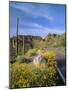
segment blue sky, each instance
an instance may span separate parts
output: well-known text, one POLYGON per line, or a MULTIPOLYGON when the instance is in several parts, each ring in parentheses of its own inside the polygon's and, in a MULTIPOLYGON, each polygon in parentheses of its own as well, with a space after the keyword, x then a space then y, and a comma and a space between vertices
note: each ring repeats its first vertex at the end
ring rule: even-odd
POLYGON ((47 4, 31 3, 24 3, 14 2, 10 2, 9 10, 10 22, 10 36, 13 37, 11 36, 16 36, 16 30, 17 18, 19 18, 19 35, 33 35, 44 37, 49 33, 63 34, 65 31, 65 5, 53 4, 47 4))

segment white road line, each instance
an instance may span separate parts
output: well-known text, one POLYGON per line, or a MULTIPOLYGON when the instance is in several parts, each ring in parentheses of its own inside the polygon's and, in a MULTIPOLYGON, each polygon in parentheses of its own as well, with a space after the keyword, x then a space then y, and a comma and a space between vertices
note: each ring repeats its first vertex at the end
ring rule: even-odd
POLYGON ((61 71, 57 65, 56 66, 57 70, 59 73, 64 83, 65 83, 65 79, 61 71))

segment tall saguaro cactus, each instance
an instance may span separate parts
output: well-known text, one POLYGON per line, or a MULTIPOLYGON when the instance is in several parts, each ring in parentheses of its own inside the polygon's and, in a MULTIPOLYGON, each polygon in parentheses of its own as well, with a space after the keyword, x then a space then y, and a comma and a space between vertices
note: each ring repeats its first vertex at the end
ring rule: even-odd
MULTIPOLYGON (((19 37, 18 39, 19 27, 19 18, 17 18, 17 57, 18 55, 19 49, 18 45, 19 43, 19 39, 18 41, 19 37)), ((25 50, 24 41, 24 34, 23 36, 23 55, 25 50)))
POLYGON ((18 55, 18 32, 19 22, 19 18, 17 18, 17 57, 18 55))

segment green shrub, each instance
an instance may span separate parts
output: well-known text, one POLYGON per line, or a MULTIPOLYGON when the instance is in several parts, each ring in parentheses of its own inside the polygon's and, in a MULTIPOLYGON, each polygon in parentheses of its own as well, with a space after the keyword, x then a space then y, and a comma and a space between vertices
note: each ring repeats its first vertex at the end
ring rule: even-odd
POLYGON ((25 57, 30 57, 36 55, 37 48, 33 48, 35 49, 29 49, 25 55, 27 56, 25 57))
POLYGON ((10 46, 10 63, 13 63, 17 60, 15 59, 17 55, 16 54, 16 49, 14 47, 10 46))
POLYGON ((17 59, 18 62, 21 63, 29 63, 30 61, 30 59, 24 55, 23 56, 19 56, 17 59))

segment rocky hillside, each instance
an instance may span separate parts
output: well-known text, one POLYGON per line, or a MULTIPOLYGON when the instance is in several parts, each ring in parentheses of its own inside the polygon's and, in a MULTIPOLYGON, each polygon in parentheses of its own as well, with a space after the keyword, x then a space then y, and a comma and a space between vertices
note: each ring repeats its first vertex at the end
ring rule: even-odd
POLYGON ((17 50, 18 47, 18 52, 20 53, 21 52, 23 51, 23 47, 24 47, 24 51, 27 52, 27 50, 29 50, 31 48, 65 47, 65 42, 66 40, 65 40, 65 34, 62 34, 62 35, 57 35, 57 34, 48 34, 43 40, 40 36, 30 36, 30 35, 27 35, 27 36, 24 35, 24 36, 23 35, 18 35, 18 38, 17 37, 12 37, 12 38, 10 38, 10 46, 14 48, 17 50), (23 45, 25 45, 23 46, 23 45))

